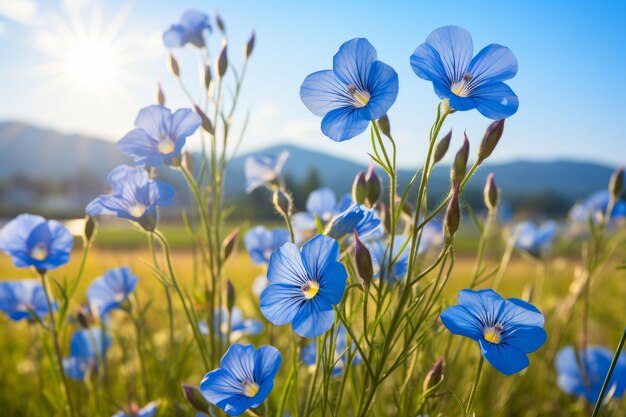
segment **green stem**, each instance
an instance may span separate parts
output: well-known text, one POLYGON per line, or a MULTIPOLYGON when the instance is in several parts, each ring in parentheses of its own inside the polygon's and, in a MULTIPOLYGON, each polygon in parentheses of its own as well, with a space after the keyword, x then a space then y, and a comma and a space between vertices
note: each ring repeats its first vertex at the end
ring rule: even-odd
POLYGON ((471 410, 477 390, 481 375, 484 362, 484 358, 481 354, 477 369, 474 381, 472 385, 468 400, 466 406, 466 415, 470 415, 471 410))
POLYGON ((599 395, 597 400, 591 417, 598 417, 599 413, 602 406, 602 401, 608 387, 610 380, 618 361, 626 339, 626 328, 624 328, 621 338, 613 358, 609 369, 604 381, 599 395))

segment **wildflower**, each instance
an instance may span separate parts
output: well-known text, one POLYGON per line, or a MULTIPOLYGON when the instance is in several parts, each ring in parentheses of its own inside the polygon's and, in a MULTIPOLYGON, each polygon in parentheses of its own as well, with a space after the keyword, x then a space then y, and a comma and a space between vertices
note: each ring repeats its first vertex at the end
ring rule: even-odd
POLYGON ((518 69, 518 63, 512 52, 504 46, 493 44, 486 46, 472 59, 473 44, 470 32, 457 26, 446 26, 435 30, 427 37, 426 42, 418 46, 411 56, 410 61, 413 71, 421 78, 432 82, 436 94, 442 99, 447 99, 451 108, 460 111, 476 109, 486 117, 495 120, 507 118, 517 111, 519 104, 518 98, 508 85, 503 82, 514 77, 518 69))
POLYGON ((287 243, 271 256, 267 276, 270 284, 262 293, 260 299, 260 308, 265 317, 276 326, 291 323, 295 332, 304 337, 316 337, 330 329, 334 322, 335 316, 333 305, 341 301, 346 285, 347 273, 345 267, 338 261, 340 252, 337 241, 327 236, 318 235, 304 244, 301 253, 295 244, 287 243))
MULTIPOLYGON (((11 320, 18 321, 24 319, 31 320, 35 318, 31 312, 34 312, 39 318, 50 313, 47 304, 43 287, 40 281, 35 279, 23 279, 25 280, 5 281, 0 282, 0 311, 3 311, 11 320)), ((57 305, 53 301, 52 306, 55 311, 57 309, 57 305)))
POLYGON ((135 128, 125 135, 117 144, 120 151, 132 157, 138 165, 156 167, 164 165, 180 165, 182 157, 181 152, 187 138, 197 130, 201 123, 201 117, 190 109, 179 109, 173 115, 167 107, 159 105, 152 105, 140 110, 135 122, 135 128))
POLYGON ((200 48, 204 47, 205 43, 203 34, 205 29, 211 31, 212 29, 208 16, 201 12, 193 10, 187 10, 181 17, 180 22, 171 26, 168 30, 163 33, 163 40, 166 47, 173 48, 178 48, 183 47, 188 43, 200 48))
POLYGON ((174 187, 158 179, 150 179, 147 172, 143 169, 123 165, 115 168, 109 175, 107 180, 112 190, 112 194, 101 195, 88 204, 86 208, 86 213, 93 216, 104 215, 110 215, 135 221, 147 231, 153 231, 157 223, 157 206, 170 206, 174 195, 174 187))
POLYGON ((368 123, 384 116, 396 100, 398 92, 398 76, 391 67, 377 60, 377 52, 367 39, 355 38, 343 44, 333 59, 333 69, 315 72, 306 77, 300 88, 300 97, 307 108, 316 115, 322 117, 321 128, 323 133, 331 139, 338 142, 350 139, 366 130, 368 123))
MULTIPOLYGON (((334 364, 331 374, 332 377, 336 377, 340 376, 346 366, 349 359, 351 358, 353 366, 360 364, 362 359, 358 353, 350 352, 354 349, 353 342, 349 347, 347 344, 347 332, 344 326, 341 325, 336 327, 335 332, 335 353, 333 358, 334 364)), ((316 365, 317 355, 317 340, 314 340, 302 348, 301 355, 302 362, 306 365, 311 366, 316 365)), ((331 339, 328 339, 326 345, 329 350, 331 341, 331 339)))
POLYGON ((329 187, 321 187, 311 192, 307 198, 306 207, 306 212, 295 213, 292 218, 294 228, 300 231, 307 230, 316 230, 316 225, 315 216, 324 224, 328 223, 333 217, 349 208, 352 204, 352 195, 346 194, 338 201, 335 193, 329 187))
MULTIPOLYGON (((590 218, 594 223, 606 213, 611 196, 610 192, 607 190, 602 190, 592 193, 591 195, 581 202, 576 203, 570 210, 568 216, 569 220, 575 223, 587 224, 590 218)), ((610 215, 611 220, 626 219, 626 200, 620 199, 615 202, 613 210, 610 215)))
POLYGON ((249 193, 260 187, 269 185, 277 180, 282 170, 289 155, 288 151, 283 151, 274 155, 266 153, 260 153, 246 157, 244 169, 246 180, 246 192, 249 193))
MULTIPOLYGON (((245 318, 242 311, 239 307, 235 307, 234 306, 229 316, 228 310, 223 307, 221 308, 216 308, 214 314, 214 323, 216 332, 220 334, 225 338, 228 330, 229 320, 230 322, 230 342, 234 342, 247 335, 256 335, 262 333, 263 329, 263 323, 258 320, 245 318)), ((205 335, 209 335, 209 329, 205 321, 200 321, 199 326, 201 333, 205 335)))
POLYGON ((396 236, 394 240, 393 254, 391 255, 391 259, 398 258, 393 265, 389 275, 387 265, 390 259, 389 252, 389 244, 380 240, 378 240, 368 245, 372 258, 374 266, 374 277, 378 278, 382 277, 390 282, 399 281, 406 275, 408 268, 409 253, 408 246, 401 251, 402 247, 406 240, 406 236, 396 236))
POLYGON ((244 237, 244 243, 250 257, 255 264, 263 265, 268 263, 271 255, 275 251, 281 246, 289 241, 290 236, 288 230, 284 228, 279 228, 270 230, 262 226, 258 226, 249 230, 244 237))
POLYGON ((529 303, 515 298, 503 299, 500 295, 489 289, 475 291, 467 289, 460 291, 458 298, 459 305, 449 307, 442 312, 440 317, 443 323, 449 331, 455 334, 468 337, 478 342, 483 356, 492 366, 504 374, 509 375, 519 372, 529 365, 527 354, 536 351, 545 343, 546 334, 543 328, 544 318, 540 311, 529 303))
POLYGON ((102 276, 94 280, 87 290, 87 297, 92 310, 97 310, 100 317, 107 315, 111 310, 120 308, 134 290, 139 279, 132 273, 128 267, 117 268, 111 269, 102 276))
MULTIPOLYGON (((584 352, 574 350, 573 346, 568 346, 561 349, 557 354, 555 361, 558 378, 558 385, 564 392, 578 396, 583 396, 590 404, 595 404, 599 395, 610 366, 614 354, 605 348, 596 346, 588 346, 584 352)), ((609 382, 609 392, 614 386, 613 398, 620 398, 626 391, 626 354, 622 353, 619 359, 609 382)))
POLYGON ((32 266, 38 270, 51 270, 63 265, 69 261, 71 250, 73 246, 73 237, 67 228, 55 220, 47 220, 40 216, 29 214, 21 214, 4 226, 0 232, 0 250, 11 257, 13 264, 19 268, 32 266))
POLYGON ((541 257, 541 255, 551 250, 553 240, 557 232, 557 224, 551 220, 544 223, 539 227, 536 227, 534 223, 530 221, 526 221, 516 226, 513 232, 513 236, 518 236, 515 245, 518 249, 520 249, 536 257, 541 257))
POLYGON ((426 223, 422 229, 422 233, 419 242, 417 253, 419 255, 423 254, 434 248, 442 247, 444 240, 443 223, 437 219, 433 219, 426 223))
POLYGON ((378 229, 381 223, 380 219, 376 214, 374 210, 368 208, 364 205, 355 203, 342 212, 335 216, 328 226, 327 231, 328 236, 337 239, 352 233, 355 229, 360 236, 364 236, 378 229))
POLYGON ((152 417, 156 416, 158 409, 158 402, 152 401, 140 409, 136 406, 131 409, 129 413, 123 412, 125 411, 120 411, 112 417, 152 417))
POLYGON ((111 344, 111 337, 100 328, 78 329, 72 336, 70 343, 70 356, 62 360, 64 371, 68 377, 78 380, 84 379, 88 372, 92 372, 97 371, 98 363, 103 358, 111 344))
POLYGON ((244 345, 236 344, 230 346, 220 362, 220 368, 210 372, 205 376, 200 385, 200 390, 208 401, 220 408, 229 415, 234 416, 242 415, 247 409, 257 407, 267 398, 274 386, 274 379, 281 363, 281 354, 274 346, 263 346, 258 349, 251 345, 244 345))

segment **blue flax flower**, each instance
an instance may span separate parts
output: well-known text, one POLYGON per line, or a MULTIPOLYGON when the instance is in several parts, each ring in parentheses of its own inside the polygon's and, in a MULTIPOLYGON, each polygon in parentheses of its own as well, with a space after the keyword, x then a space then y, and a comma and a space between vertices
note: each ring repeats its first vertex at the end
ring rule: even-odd
POLYGON ((251 345, 245 345, 235 344, 230 347, 220 361, 220 368, 210 372, 205 376, 200 385, 200 390, 208 401, 225 411, 228 415, 237 416, 243 413, 248 409, 258 407, 267 397, 273 389, 275 376, 281 364, 281 354, 274 346, 263 346, 258 349, 251 345))
MULTIPOLYGON (((603 190, 592 193, 591 195, 581 202, 576 203, 570 210, 568 216, 569 220, 575 223, 587 224, 590 218, 595 223, 600 217, 604 215, 608 208, 610 198, 610 194, 608 190, 603 190)), ((616 220, 626 218, 626 200, 621 199, 616 201, 611 215, 611 220, 616 220)))
POLYGON ((377 240, 367 245, 371 255, 373 264, 375 278, 379 278, 382 272, 383 278, 390 282, 401 280, 406 275, 408 268, 409 249, 408 245, 401 253, 399 252, 406 240, 406 236, 396 236, 394 240, 393 259, 398 258, 391 269, 391 273, 388 275, 387 267, 389 260, 389 246, 387 242, 377 240))
POLYGON ((141 109, 135 121, 135 128, 124 136, 117 144, 120 151, 132 157, 138 165, 155 167, 180 163, 182 149, 186 142, 187 138, 197 130, 201 123, 201 119, 199 115, 190 109, 179 109, 173 115, 168 108, 158 105, 152 105, 141 109))
POLYGON ((553 221, 548 221, 544 223, 539 227, 536 227, 534 223, 530 221, 526 221, 516 226, 513 231, 513 237, 517 236, 515 247, 525 251, 533 256, 538 257, 545 253, 550 251, 552 246, 553 240, 557 232, 557 224, 553 221))
POLYGON ((324 224, 326 224, 338 214, 349 208, 352 204, 352 198, 351 194, 344 194, 338 201, 336 194, 329 187, 321 187, 311 192, 307 198, 306 207, 306 211, 295 213, 292 217, 293 226, 297 231, 302 232, 309 230, 316 230, 316 225, 315 216, 324 224))
POLYGON ((332 328, 335 317, 333 306, 341 301, 346 285, 347 273, 345 267, 338 261, 340 253, 337 241, 327 236, 317 235, 303 245, 301 253, 295 244, 287 243, 271 256, 267 274, 270 285, 262 292, 260 299, 260 308, 265 317, 276 326, 291 323, 295 332, 304 337, 317 337, 332 328))
POLYGON ((261 187, 270 185, 276 182, 286 162, 289 155, 288 151, 283 151, 277 154, 259 153, 247 157, 245 161, 244 172, 246 179, 246 192, 250 193, 256 189, 261 187))
POLYGON ((185 46, 188 42, 199 48, 205 47, 204 35, 204 30, 212 30, 208 15, 198 11, 192 10, 187 10, 181 17, 180 22, 171 26, 168 30, 163 33, 163 40, 166 47, 173 48, 179 48, 185 46))
POLYGON ((250 257, 255 264, 262 265, 268 264, 271 254, 281 246, 289 241, 290 238, 288 229, 280 228, 270 230, 262 226, 258 226, 249 230, 244 237, 244 243, 250 257))
MULTIPOLYGON (((578 396, 584 396, 589 403, 595 404, 609 369, 614 354, 606 348, 594 346, 588 346, 585 352, 575 351, 573 347, 569 346, 560 350, 557 354, 555 362, 558 375, 558 385, 564 392, 578 396)), ((609 392, 614 386, 613 398, 618 398, 624 395, 626 388, 626 354, 622 353, 618 361, 609 383, 609 392)))
POLYGON ((145 230, 153 231, 157 223, 157 206, 170 206, 174 195, 174 187, 158 179, 150 179, 148 174, 144 169, 125 166, 118 166, 108 175, 108 182, 112 190, 112 194, 102 195, 90 202, 86 208, 86 213, 93 216, 104 215, 110 215, 131 220, 140 224, 145 230))
POLYGON ((359 236, 365 236, 370 233, 376 231, 382 222, 373 209, 368 208, 362 204, 354 203, 344 211, 335 216, 327 227, 327 232, 328 236, 337 239, 350 234, 356 230, 359 236))
POLYGON ((113 415, 113 417, 153 417, 157 414, 158 408, 158 402, 152 401, 140 409, 134 409, 127 413, 123 411, 119 411, 119 412, 113 415))
MULTIPOLYGON (((256 335, 262 333, 264 327, 262 322, 258 320, 245 318, 243 312, 239 307, 234 306, 229 317, 227 309, 223 307, 215 309, 214 316, 215 329, 218 334, 225 338, 228 329, 229 319, 230 321, 230 328, 231 332, 229 341, 232 343, 247 335, 256 335)), ((205 335, 209 335, 209 329, 205 321, 200 321, 199 326, 201 333, 205 335)))
POLYGON ((365 131, 370 121, 378 119, 385 115, 398 96, 398 75, 390 66, 377 60, 377 52, 367 39, 356 38, 342 44, 333 60, 333 69, 315 72, 306 77, 300 88, 300 97, 307 108, 316 115, 322 117, 321 128, 323 133, 331 139, 338 142, 350 139, 365 131))
MULTIPOLYGON (((334 365, 332 369, 331 376, 336 377, 340 375, 347 364, 349 357, 352 357, 352 364, 357 365, 361 363, 361 358, 359 354, 352 351, 354 346, 347 347, 347 332, 344 326, 341 325, 336 327, 335 332, 335 344, 334 365)), ((303 363, 309 366, 312 366, 316 364, 317 356, 317 339, 302 348, 301 358, 303 363)), ((330 348, 330 338, 327 342, 327 348, 330 348)))
POLYGON ((421 237, 419 241, 418 254, 423 254, 434 248, 441 247, 444 241, 443 223, 440 220, 434 219, 426 223, 423 228, 421 237))
POLYGON ((515 298, 503 299, 500 295, 489 289, 475 291, 467 289, 460 291, 458 298, 459 305, 449 307, 442 312, 440 317, 447 329, 455 334, 468 337, 478 342, 483 356, 492 366, 504 374, 509 375, 519 372, 529 365, 527 354, 536 351, 546 342, 546 333, 543 328, 544 318, 540 311, 529 303, 515 298))
POLYGON ((111 344, 111 337, 100 328, 78 329, 72 336, 70 343, 70 356, 63 360, 63 367, 67 376, 73 379, 79 380, 83 380, 88 372, 92 372, 97 371, 98 363, 102 361, 106 352, 111 344))
POLYGON ((21 214, 4 226, 0 232, 0 250, 11 257, 13 264, 17 267, 34 267, 40 270, 52 270, 67 263, 70 258, 70 253, 73 246, 73 237, 66 227, 54 220, 47 221, 43 217, 30 214, 21 214))
POLYGON ((93 281, 87 290, 87 297, 92 310, 96 310, 101 318, 105 316, 112 310, 119 308, 126 301, 137 285, 138 279, 130 270, 128 267, 112 268, 102 276, 93 281))
MULTIPOLYGON (((40 281, 35 279, 23 279, 25 280, 5 281, 0 282, 0 310, 7 314, 10 319, 16 321, 24 319, 32 320, 33 318, 31 311, 41 318, 49 313, 49 311, 43 287, 40 281)), ((58 307, 54 301, 51 305, 55 311, 58 307)))
POLYGON ((517 111, 519 104, 518 98, 508 85, 503 82, 514 77, 518 69, 518 63, 512 52, 504 46, 493 44, 486 46, 473 58, 473 43, 471 35, 468 31, 457 26, 446 26, 435 30, 427 37, 426 42, 418 46, 410 58, 410 63, 414 72, 421 78, 432 82, 436 93, 442 99, 448 99, 451 108, 461 111, 476 109, 486 117, 495 120, 509 117, 517 111))

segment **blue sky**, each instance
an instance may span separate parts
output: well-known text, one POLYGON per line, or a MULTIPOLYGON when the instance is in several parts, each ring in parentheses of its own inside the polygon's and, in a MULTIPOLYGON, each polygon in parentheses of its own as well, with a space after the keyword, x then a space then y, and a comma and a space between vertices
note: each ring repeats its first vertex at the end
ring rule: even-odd
MULTIPOLYGON (((64 132, 83 133, 116 141, 131 128, 138 109, 153 102, 155 83, 161 80, 170 108, 189 106, 168 73, 165 64, 166 52, 159 35, 188 8, 220 13, 226 22, 233 61, 241 61, 240 49, 253 28, 257 34, 257 43, 242 97, 241 110, 251 110, 251 122, 241 150, 247 151, 287 142, 364 161, 370 145, 366 135, 338 144, 326 139, 319 130, 319 119, 307 111, 298 96, 300 83, 309 73, 331 67, 332 57, 343 41, 364 36, 377 48, 379 59, 395 68, 400 77, 400 94, 389 114, 400 151, 399 161, 402 166, 418 166, 424 158, 426 137, 438 102, 430 84, 416 77, 409 66, 409 56, 434 28, 449 24, 457 24, 472 32, 475 52, 492 42, 510 47, 519 61, 519 74, 508 82, 520 98, 520 110, 507 123, 505 135, 492 159, 502 161, 518 159, 572 159, 600 161, 614 165, 626 163, 624 138, 626 43, 626 3, 569 1, 454 1, 424 3, 415 1, 299 1, 171 1, 137 0, 133 2, 69 0, 60 1, 0 0, 0 120, 23 120, 64 132), (71 22, 83 21, 91 33, 103 32, 120 22, 112 41, 125 56, 116 88, 81 89, 72 78, 80 77, 80 68, 67 68, 67 51, 77 40, 61 33, 71 22)), ((475 147, 489 121, 475 111, 454 114, 447 124, 454 129, 454 146, 459 146, 464 128, 475 147)), ((175 52, 181 61, 186 84, 197 83, 197 54, 190 48, 175 52)))

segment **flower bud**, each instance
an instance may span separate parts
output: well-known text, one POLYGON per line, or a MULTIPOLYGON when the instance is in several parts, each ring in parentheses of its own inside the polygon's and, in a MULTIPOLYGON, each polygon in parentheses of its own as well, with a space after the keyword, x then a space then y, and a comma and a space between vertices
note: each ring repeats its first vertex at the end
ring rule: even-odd
POLYGON ((362 282, 364 289, 368 292, 373 276, 373 267, 371 255, 369 251, 366 246, 362 243, 358 236, 356 229, 354 230, 355 250, 355 255, 357 270, 362 282))
POLYGON ((380 199, 382 195, 382 181, 375 171, 373 165, 370 166, 365 176, 365 179, 367 187, 367 192, 366 205, 369 207, 373 207, 377 204, 380 199))
POLYGON ((363 204, 367 198, 368 192, 365 174, 363 171, 359 171, 354 180, 352 190, 352 200, 360 204, 363 204))
POLYGON ((203 129, 210 134, 212 135, 216 134, 213 126, 210 120, 206 114, 196 105, 194 105, 194 108, 196 112, 201 118, 201 124, 203 129))
POLYGON ((440 139, 435 148, 434 152, 433 161, 433 165, 437 163, 443 159, 449 148, 450 143, 452 135, 452 130, 451 130, 441 139, 440 139))
POLYGON ((81 306, 76 309, 75 312, 76 321, 78 322, 81 327, 86 329, 90 327, 93 322, 93 317, 89 311, 81 306))
MULTIPOLYGON (((409 199, 405 199, 402 205, 402 213, 410 217, 412 217, 415 209, 413 205, 407 200, 409 199)), ((396 194, 395 199, 396 203, 399 204, 403 201, 402 200, 400 196, 396 194)))
POLYGON ((182 388, 184 396, 188 403, 197 411, 209 414, 209 403, 201 392, 196 388, 187 384, 182 384, 182 388))
POLYGON ((497 207, 499 199, 499 192, 494 179, 494 174, 490 173, 487 178, 486 183, 484 189, 484 201, 486 206, 489 210, 490 213, 494 213, 497 207))
POLYGON ((450 176, 453 186, 459 184, 464 179, 466 172, 467 163, 469 155, 469 141, 466 134, 464 134, 464 140, 463 144, 455 156, 454 162, 452 167, 450 176))
POLYGON ((231 281, 227 279, 226 284, 226 296, 227 308, 229 312, 231 312, 234 306, 236 297, 236 293, 233 285, 231 281))
POLYGON ((459 190, 459 185, 457 184, 453 187, 451 198, 449 203, 445 214, 444 225, 444 236, 447 243, 450 243, 454 234, 455 234, 458 229, 460 222, 460 213, 459 190))
POLYGON ((379 129, 383 134, 389 138, 391 138, 390 125, 389 119, 387 115, 386 114, 377 120, 377 124, 379 129))
POLYGON ((184 151, 182 154, 182 160, 181 165, 189 172, 193 172, 194 166, 194 160, 193 155, 192 153, 188 151, 184 151))
POLYGON ((279 214, 286 218, 290 217, 293 210, 293 204, 292 200, 291 195, 285 192, 280 189, 276 189, 273 194, 272 201, 275 208, 279 214))
POLYGON ((430 390, 439 384, 443 379, 443 370, 445 363, 443 356, 441 356, 427 374, 424 380, 423 385, 423 391, 425 392, 430 390))
POLYGON ((217 74, 219 79, 223 78, 223 77, 226 72, 228 65, 227 48, 227 44, 224 44, 224 45, 219 55, 217 63, 217 74))
POLYGON ((501 119, 494 122, 490 124, 486 130, 480 145, 478 149, 478 163, 480 163, 490 156, 497 145, 502 135, 505 121, 505 119, 501 119))
POLYGON ((86 216, 84 229, 83 236, 83 240, 85 244, 86 245, 91 242, 93 238, 95 235, 97 228, 97 222, 95 217, 91 216, 86 216))
POLYGON ((216 24, 219 30, 223 33, 225 33, 225 26, 223 21, 220 15, 216 13, 215 17, 216 21, 216 24))
POLYGON ((609 190, 610 194, 614 200, 618 200, 620 198, 623 186, 624 178, 624 168, 619 166, 614 172, 611 177, 609 184, 609 190))
POLYGON ((156 101, 159 105, 164 106, 165 104, 165 97, 161 87, 161 83, 157 83, 156 97, 156 101))
POLYGON ((206 65, 203 70, 202 79, 203 84, 207 91, 210 90, 213 79, 211 67, 210 65, 206 65))
POLYGON ((391 221, 389 207, 384 203, 386 202, 381 201, 379 205, 380 216, 381 222, 387 232, 391 232, 391 221))
POLYGON ((250 56, 254 49, 255 43, 255 32, 253 31, 244 48, 244 58, 247 60, 250 56))
POLYGON ((232 253, 236 243, 239 231, 239 228, 235 228, 224 240, 222 244, 224 257, 224 261, 226 261, 232 253))
POLYGON ((174 76, 179 77, 180 75, 180 68, 178 63, 175 57, 170 53, 168 60, 168 66, 169 70, 174 76))

